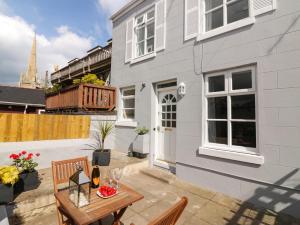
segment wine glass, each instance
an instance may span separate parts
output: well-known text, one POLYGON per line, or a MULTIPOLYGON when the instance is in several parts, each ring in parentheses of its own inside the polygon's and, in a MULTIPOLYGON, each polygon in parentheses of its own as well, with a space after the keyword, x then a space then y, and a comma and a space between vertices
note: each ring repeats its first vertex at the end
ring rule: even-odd
POLYGON ((116 186, 118 190, 120 188, 120 186, 119 182, 122 176, 123 172, 122 168, 115 168, 113 171, 113 175, 115 180, 116 180, 117 185, 116 186))
POLYGON ((109 186, 113 187, 111 186, 113 186, 113 182, 115 178, 114 177, 114 169, 110 169, 109 172, 109 186))

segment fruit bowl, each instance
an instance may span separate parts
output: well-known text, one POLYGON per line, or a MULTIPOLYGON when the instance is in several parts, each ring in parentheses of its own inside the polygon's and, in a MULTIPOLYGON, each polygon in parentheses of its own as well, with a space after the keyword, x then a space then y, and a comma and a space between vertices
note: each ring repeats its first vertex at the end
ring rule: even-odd
POLYGON ((101 186, 97 191, 97 195, 100 197, 105 199, 113 197, 118 194, 118 192, 115 188, 107 186, 101 186))

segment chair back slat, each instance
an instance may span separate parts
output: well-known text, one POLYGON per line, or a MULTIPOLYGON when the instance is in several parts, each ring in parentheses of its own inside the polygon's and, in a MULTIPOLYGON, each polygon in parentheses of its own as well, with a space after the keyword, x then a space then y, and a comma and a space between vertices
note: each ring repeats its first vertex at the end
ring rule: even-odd
POLYGON ((182 197, 180 201, 178 202, 173 206, 151 222, 150 221, 149 225, 174 225, 177 221, 185 208, 188 202, 188 200, 186 197, 182 197))
POLYGON ((80 157, 82 158, 77 158, 59 161, 52 161, 52 172, 53 176, 54 192, 58 192, 58 185, 61 184, 66 183, 69 181, 69 177, 76 172, 76 164, 79 164, 83 169, 87 176, 90 177, 90 172, 89 168, 88 159, 87 157, 80 157))

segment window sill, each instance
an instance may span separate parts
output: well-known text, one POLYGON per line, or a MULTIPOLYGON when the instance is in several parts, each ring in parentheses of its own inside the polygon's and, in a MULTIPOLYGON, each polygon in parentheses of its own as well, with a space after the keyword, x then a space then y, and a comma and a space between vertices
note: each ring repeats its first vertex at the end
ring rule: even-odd
POLYGON ((206 147, 199 147, 198 153, 201 155, 211 156, 214 157, 226 159, 243 162, 260 165, 264 164, 264 157, 260 155, 250 154, 234 152, 232 152, 224 150, 219 150, 206 147))
POLYGON ((255 19, 254 17, 250 17, 230 24, 224 26, 207 32, 208 33, 200 34, 197 37, 197 41, 200 41, 211 38, 212 37, 225 33, 239 28, 250 25, 255 23, 255 19))
POLYGON ((149 54, 148 54, 135 58, 130 61, 130 64, 134 64, 148 59, 152 58, 156 56, 156 54, 157 53, 153 52, 149 54))
POLYGON ((116 121, 115 126, 125 127, 129 127, 136 128, 137 126, 137 122, 135 121, 116 121))

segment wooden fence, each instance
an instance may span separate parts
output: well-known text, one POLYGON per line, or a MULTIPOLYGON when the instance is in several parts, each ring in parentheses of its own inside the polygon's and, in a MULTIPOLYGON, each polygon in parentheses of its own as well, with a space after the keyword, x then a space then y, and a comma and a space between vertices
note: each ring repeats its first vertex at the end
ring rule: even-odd
POLYGON ((88 138, 89 134, 90 126, 90 116, 72 115, 48 115, 24 114, 0 113, 0 142, 10 142, 29 141, 48 140, 67 139, 88 138))

